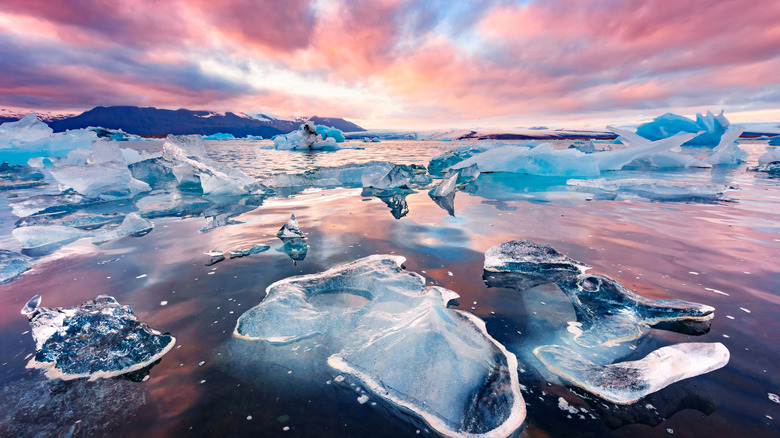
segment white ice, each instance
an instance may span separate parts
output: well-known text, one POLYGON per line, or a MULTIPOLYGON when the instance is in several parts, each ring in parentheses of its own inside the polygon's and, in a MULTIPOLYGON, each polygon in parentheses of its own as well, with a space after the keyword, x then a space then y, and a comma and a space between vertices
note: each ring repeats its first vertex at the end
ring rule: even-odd
POLYGON ((277 233, 277 236, 281 238, 288 238, 303 237, 304 235, 299 226, 294 214, 291 214, 289 219, 280 229, 277 233))
POLYGON ((26 143, 34 142, 41 139, 49 137, 54 131, 46 124, 38 120, 37 114, 33 112, 19 120, 14 122, 7 122, 0 125, 0 148, 4 148, 17 147, 26 143))

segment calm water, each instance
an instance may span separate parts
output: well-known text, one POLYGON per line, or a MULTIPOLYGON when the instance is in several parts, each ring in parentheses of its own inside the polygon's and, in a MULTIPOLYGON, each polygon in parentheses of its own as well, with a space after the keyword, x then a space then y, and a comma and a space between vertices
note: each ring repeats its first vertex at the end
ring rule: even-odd
MULTIPOLYGON (((424 424, 371 396, 369 403, 358 404, 359 381, 333 382, 337 375, 323 362, 328 353, 315 348, 271 347, 232 338, 236 318, 262 300, 266 286, 289 276, 316 272, 375 253, 405 255, 407 268, 461 294, 460 309, 471 310, 486 321, 489 333, 518 355, 528 414, 522 434, 529 437, 566 436, 642 437, 668 435, 697 437, 780 436, 780 404, 770 401, 768 393, 780 394, 780 323, 777 316, 780 309, 780 180, 749 172, 743 166, 669 172, 622 171, 607 177, 658 178, 731 185, 725 203, 665 203, 623 194, 615 200, 598 200, 591 194, 565 188, 566 179, 493 174, 482 175, 469 193, 457 192, 454 217, 433 202, 424 190, 405 197, 409 213, 397 220, 384 200, 362 194, 361 188, 309 189, 263 200, 261 205, 232 210, 228 225, 203 231, 206 217, 156 218, 153 232, 140 238, 127 237, 96 246, 83 239, 45 257, 20 278, 0 288, 0 435, 5 436, 179 436, 397 436, 432 435, 424 424), (672 385, 631 407, 619 408, 544 380, 525 350, 543 324, 556 326, 555 313, 567 304, 548 286, 525 292, 486 287, 482 279, 483 253, 494 244, 523 238, 549 245, 649 298, 680 299, 712 305, 717 309, 709 334, 696 336, 652 329, 627 359, 637 359, 660 346, 684 342, 723 342, 732 353, 726 368, 672 385), (24 367, 35 348, 26 319, 18 311, 34 294, 42 294, 44 306, 72 306, 106 293, 133 307, 140 320, 177 337, 177 346, 152 368, 145 382, 117 379, 59 385, 24 367), (305 259, 294 265, 274 234, 294 211, 310 247, 305 259), (272 245, 270 251, 206 266, 208 249, 228 250, 254 242, 272 245), (559 407, 559 397, 581 410, 575 415, 559 407), (649 413, 646 404, 651 402, 658 414, 649 413)), ((256 143, 210 142, 212 156, 255 176, 375 160, 422 164, 459 142, 386 142, 367 145, 367 149, 320 153, 257 150, 256 143)), ((5 248, 19 250, 10 234, 16 220, 7 204, 8 196, 27 196, 36 190, 0 194, 0 244, 5 248)), ((764 142, 744 142, 752 166, 764 149, 764 142)))

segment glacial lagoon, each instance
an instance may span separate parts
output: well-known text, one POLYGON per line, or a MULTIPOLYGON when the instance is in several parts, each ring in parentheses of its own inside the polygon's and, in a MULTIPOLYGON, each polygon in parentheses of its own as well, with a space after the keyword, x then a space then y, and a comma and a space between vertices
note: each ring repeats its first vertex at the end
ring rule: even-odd
MULTIPOLYGON (((29 256, 32 268, 0 287, 0 436, 14 436, 432 436, 468 431, 479 433, 517 419, 518 398, 508 391, 488 404, 465 410, 493 425, 457 424, 458 407, 431 407, 437 412, 454 411, 440 423, 423 413, 427 401, 394 396, 394 388, 411 395, 417 371, 442 379, 437 391, 468 399, 468 365, 446 351, 463 352, 463 348, 429 350, 413 342, 421 337, 403 332, 391 351, 398 370, 383 388, 382 377, 391 373, 368 347, 378 323, 369 319, 377 297, 354 292, 354 281, 327 293, 311 294, 306 303, 328 317, 327 329, 303 330, 307 319, 298 314, 264 320, 269 333, 296 333, 280 342, 245 337, 236 323, 253 308, 262 309, 268 286, 294 276, 312 276, 381 253, 405 268, 387 278, 396 286, 395 275, 418 275, 423 289, 449 299, 432 306, 431 326, 445 330, 436 345, 468 344, 478 362, 488 356, 503 379, 487 378, 520 390, 525 417, 521 427, 498 430, 525 436, 780 436, 780 350, 777 346, 780 279, 776 266, 780 250, 780 180, 769 173, 749 171, 766 149, 767 140, 739 140, 748 156, 742 164, 672 170, 637 168, 586 175, 549 176, 485 171, 442 198, 428 193, 445 175, 419 172, 433 157, 476 141, 384 141, 331 152, 261 149, 271 141, 205 141, 209 164, 239 170, 274 190, 251 195, 172 196, 162 183, 148 192, 47 214, 14 215, 37 207, 18 203, 31 196, 60 193, 55 182, 0 191, 0 247, 15 253, 22 249, 13 229, 77 225, 78 232, 56 245, 37 245, 29 256), (116 378, 51 380, 29 363, 38 356, 30 322, 20 311, 34 295, 41 295, 41 308, 74 307, 105 294, 133 310, 134 317, 150 329, 176 338, 168 352, 116 378), (626 314, 623 308, 603 308, 597 318, 584 319, 581 299, 551 278, 498 278, 486 263, 485 254, 499 244, 523 239, 547 246, 590 269, 586 273, 648 300, 683 300, 715 311, 703 321, 674 324, 626 314), (675 345, 722 345, 730 354, 726 363, 625 404, 611 402, 573 383, 578 378, 542 361, 575 353, 587 363, 635 363, 647 357, 672 357, 675 345), (411 182, 405 187, 364 187, 359 176, 331 171, 355 163, 387 174, 390 164, 404 165, 411 182), (304 237, 276 236, 293 214, 304 237), (357 333, 340 327, 339 314, 354 315, 357 333), (596 341, 581 342, 594 332, 596 341), (364 350, 374 356, 368 366, 364 350)), ((141 153, 158 151, 162 142, 122 142, 141 153)), ((27 241, 40 243, 46 228, 39 228, 27 241)), ((553 141, 553 150, 565 149, 571 141, 553 141)))

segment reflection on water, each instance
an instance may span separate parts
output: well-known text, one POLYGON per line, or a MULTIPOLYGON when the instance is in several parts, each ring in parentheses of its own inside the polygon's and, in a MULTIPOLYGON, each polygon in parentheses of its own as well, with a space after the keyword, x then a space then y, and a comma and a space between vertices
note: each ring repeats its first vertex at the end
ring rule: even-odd
MULTIPOLYGON (((328 369, 315 340, 282 348, 254 342, 250 347, 231 336, 238 317, 263 299, 267 285, 289 276, 323 271, 335 265, 378 253, 404 255, 408 269, 460 294, 460 306, 485 320, 490 334, 518 355, 528 412, 524 434, 531 436, 657 436, 669 429, 682 436, 780 436, 780 407, 766 396, 778 392, 780 354, 777 345, 780 279, 776 261, 780 252, 780 181, 747 171, 742 167, 650 172, 641 170, 605 173, 604 178, 662 177, 680 181, 725 184, 736 188, 728 194, 731 203, 664 203, 624 193, 605 201, 566 185, 565 179, 483 174, 443 205, 431 199, 426 190, 382 196, 357 189, 306 189, 260 200, 192 203, 187 214, 177 214, 176 199, 155 198, 154 231, 142 237, 127 237, 96 246, 82 239, 42 258, 23 276, 0 287, 0 436, 24 436, 35 430, 49 436, 67 432, 81 419, 75 435, 180 436, 403 436, 432 433, 415 418, 396 415, 386 404, 358 403, 359 385, 328 369), (633 350, 613 353, 622 360, 637 358, 664 345, 681 342, 723 342, 732 353, 731 362, 722 370, 677 383, 629 407, 614 406, 561 384, 532 357, 522 354, 533 340, 559 329, 573 311, 570 300, 552 284, 521 292, 506 287, 488 288, 482 280, 483 252, 501 242, 524 238, 550 245, 648 298, 696 301, 717 308, 709 333, 695 335, 650 328, 633 350), (41 294, 45 306, 71 306, 95 297, 101 292, 133 307, 138 319, 177 337, 177 346, 149 371, 149 380, 138 382, 122 380, 79 382, 65 389, 54 388, 36 371, 23 368, 34 348, 26 318, 18 312, 33 295, 41 294), (305 250, 287 251, 275 234, 293 212, 306 233, 305 250), (205 265, 210 250, 228 251, 247 245, 269 245, 272 250, 205 265)), ((313 153, 255 150, 253 143, 221 142, 210 144, 212 157, 230 162, 253 176, 374 160, 421 164, 459 142, 388 142, 366 145, 366 150, 313 153)), ((16 221, 7 204, 13 194, 4 191, 0 211, 0 241, 5 249, 18 250, 18 244, 10 235, 16 221)), ((763 151, 763 142, 746 142, 752 166, 763 151)))

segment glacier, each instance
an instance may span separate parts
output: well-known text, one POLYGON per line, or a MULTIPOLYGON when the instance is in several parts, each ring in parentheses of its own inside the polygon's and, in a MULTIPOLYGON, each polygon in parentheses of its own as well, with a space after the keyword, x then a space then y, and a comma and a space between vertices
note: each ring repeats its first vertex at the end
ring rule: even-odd
POLYGON ((239 317, 233 335, 248 341, 285 345, 315 337, 330 351, 327 362, 333 369, 357 378, 377 397, 418 416, 439 433, 450 436, 495 437, 510 435, 521 426, 525 418, 525 406, 519 385, 516 358, 486 332, 484 323, 472 314, 447 308, 447 303, 459 296, 455 292, 436 286, 426 286, 424 277, 403 270, 404 257, 375 254, 319 273, 280 280, 268 287, 264 301, 239 317))
POLYGON ((158 361, 174 346, 176 339, 169 334, 163 334, 138 321, 131 307, 119 304, 112 296, 101 295, 78 306, 56 308, 36 307, 27 314, 36 346, 35 354, 28 363, 27 368, 43 369, 45 376, 51 379, 71 380, 85 378, 92 380, 119 376, 146 368, 158 361))

